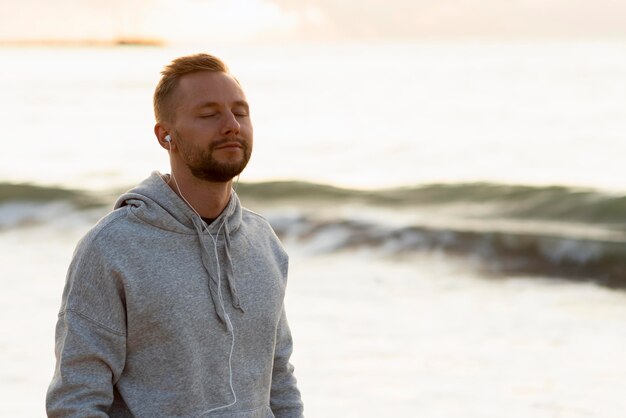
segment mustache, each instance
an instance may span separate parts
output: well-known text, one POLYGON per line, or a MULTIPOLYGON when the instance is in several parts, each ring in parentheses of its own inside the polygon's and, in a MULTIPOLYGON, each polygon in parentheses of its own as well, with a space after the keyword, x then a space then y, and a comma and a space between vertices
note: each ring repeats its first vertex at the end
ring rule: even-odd
POLYGON ((239 144, 242 148, 246 149, 248 148, 248 144, 247 143, 243 138, 239 137, 234 137, 236 138, 222 138, 210 145, 212 149, 219 147, 228 143, 231 143, 235 142, 239 144))

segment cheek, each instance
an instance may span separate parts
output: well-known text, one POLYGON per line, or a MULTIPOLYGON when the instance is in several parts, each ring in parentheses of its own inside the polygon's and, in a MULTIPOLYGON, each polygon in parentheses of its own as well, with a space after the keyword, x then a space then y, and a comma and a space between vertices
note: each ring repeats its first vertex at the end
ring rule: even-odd
POLYGON ((253 127, 251 122, 247 122, 247 123, 241 125, 241 126, 240 130, 245 133, 246 137, 248 138, 251 143, 253 139, 253 127))

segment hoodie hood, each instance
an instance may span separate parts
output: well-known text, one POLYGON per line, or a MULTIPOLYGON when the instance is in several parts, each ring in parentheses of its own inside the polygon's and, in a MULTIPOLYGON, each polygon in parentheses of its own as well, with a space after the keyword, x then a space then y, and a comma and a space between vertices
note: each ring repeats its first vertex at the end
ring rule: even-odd
MULTIPOLYGON (((171 175, 154 171, 150 176, 134 188, 125 193, 118 198, 114 206, 115 210, 124 206, 131 206, 132 213, 143 221, 161 229, 179 233, 196 234, 197 230, 198 216, 170 187, 167 183, 171 175)), ((242 209, 237 195, 233 190, 228 204, 222 212, 208 227, 208 231, 212 236, 224 234, 224 228, 219 228, 226 221, 227 230, 231 233, 235 232, 240 226, 242 217, 242 209)))
POLYGON ((235 283, 233 263, 230 253, 230 235, 236 232, 241 224, 242 218, 242 208, 236 192, 232 189, 230 199, 222 213, 208 226, 191 207, 173 191, 167 183, 171 176, 155 171, 144 181, 118 198, 114 206, 117 209, 128 205, 132 213, 141 220, 155 227, 172 232, 197 235, 202 258, 203 265, 209 277, 209 289, 218 317, 227 328, 231 327, 225 309, 223 296, 221 292, 221 281, 225 279, 231 298, 231 302, 234 307, 243 311, 235 283), (219 251, 219 247, 224 250, 219 251))

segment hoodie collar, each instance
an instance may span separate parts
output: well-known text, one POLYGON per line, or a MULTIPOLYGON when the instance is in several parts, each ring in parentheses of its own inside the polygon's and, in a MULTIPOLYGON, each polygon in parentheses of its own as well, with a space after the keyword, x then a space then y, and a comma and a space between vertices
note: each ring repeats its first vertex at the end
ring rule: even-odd
MULTIPOLYGON (((190 234, 197 234, 194 219, 198 217, 191 208, 173 191, 167 183, 171 175, 154 171, 150 176, 134 188, 120 196, 114 205, 115 209, 125 206, 131 206, 132 213, 147 223, 156 227, 174 232, 190 234)), ((208 231, 214 235, 218 233, 223 236, 225 229, 219 227, 226 221, 227 230, 231 233, 235 232, 241 224, 242 210, 239 199, 234 190, 232 190, 230 199, 227 205, 220 215, 209 226, 208 231)))

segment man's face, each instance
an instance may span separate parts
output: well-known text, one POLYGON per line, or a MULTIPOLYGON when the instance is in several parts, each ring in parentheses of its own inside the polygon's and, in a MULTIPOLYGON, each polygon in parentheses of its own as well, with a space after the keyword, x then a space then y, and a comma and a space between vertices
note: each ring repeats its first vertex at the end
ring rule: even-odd
POLYGON ((176 143, 181 159, 195 177, 212 182, 226 182, 240 174, 248 163, 252 151, 253 139, 253 130, 247 101, 241 88, 232 76, 219 72, 203 71, 182 76, 172 99, 175 115, 172 132, 172 141, 176 143))

